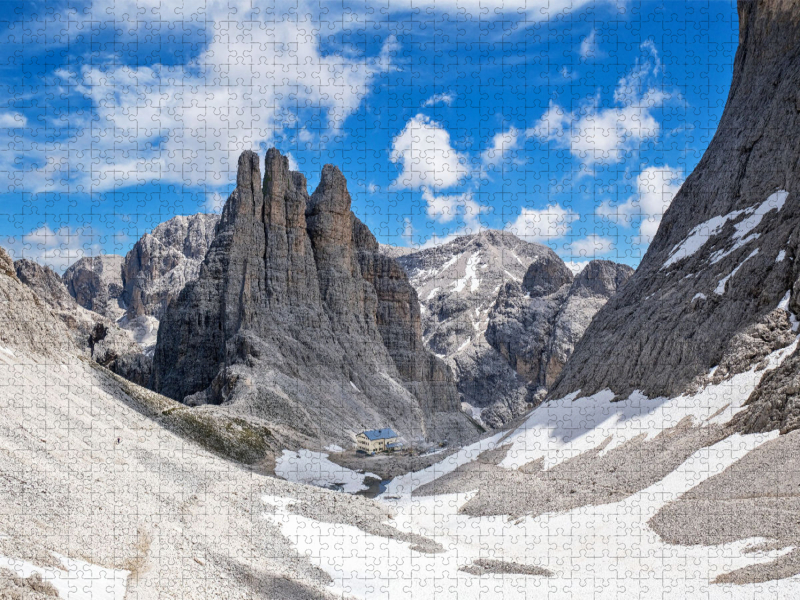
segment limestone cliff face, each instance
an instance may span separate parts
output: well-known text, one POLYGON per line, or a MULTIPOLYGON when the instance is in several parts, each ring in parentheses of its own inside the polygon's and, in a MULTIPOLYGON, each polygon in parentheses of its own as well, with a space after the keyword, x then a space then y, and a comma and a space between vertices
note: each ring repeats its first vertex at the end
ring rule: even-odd
POLYGON ((17 277, 14 264, 4 248, 0 247, 0 359, 5 355, 13 355, 17 353, 30 353, 61 361, 65 354, 77 351, 73 339, 63 322, 55 315, 46 302, 41 299, 34 291, 17 277))
POLYGON ((507 231, 486 230, 475 234, 458 237, 441 246, 415 251, 384 246, 378 248, 382 255, 394 257, 407 273, 420 298, 422 339, 426 347, 447 363, 454 371, 459 399, 470 413, 492 427, 499 427, 526 412, 543 397, 546 387, 552 384, 596 311, 615 293, 619 278, 625 279, 633 269, 607 261, 594 261, 573 281, 573 273, 554 251, 543 245, 525 242, 507 231))
MULTIPOLYGON (((706 379, 710 369, 719 365, 713 378, 723 378, 735 372, 749 369, 767 353, 786 343, 786 336, 789 320, 778 315, 800 310, 800 167, 800 146, 789 141, 800 137, 800 4, 782 0, 756 0, 739 3, 740 37, 730 92, 719 127, 703 158, 673 200, 641 265, 620 292, 598 312, 573 354, 551 396, 558 397, 579 389, 584 396, 608 387, 620 395, 638 389, 651 397, 676 395, 706 379), (739 343, 750 338, 752 345, 739 343)), ((755 427, 782 422, 779 413, 785 401, 777 398, 772 417, 748 421, 755 427)), ((777 372, 764 380, 775 390, 790 390, 792 385, 779 385, 777 372)))
POLYGON ((99 255, 91 257, 82 258, 66 269, 62 277, 63 282, 70 294, 80 306, 113 319, 119 318, 123 311, 119 301, 122 294, 121 266, 124 258, 117 255, 99 255))
POLYGON ((178 295, 187 282, 196 278, 202 261, 214 236, 215 227, 220 216, 212 214, 198 214, 189 216, 177 216, 157 226, 152 232, 141 237, 127 254, 121 267, 122 289, 121 297, 126 309, 127 321, 132 321, 138 317, 147 316, 160 319, 170 300, 178 295))
POLYGON ((423 350, 419 337, 419 305, 401 269, 385 262, 372 247, 374 240, 352 213, 344 176, 334 166, 325 166, 318 189, 309 198, 304 175, 288 170, 288 160, 273 148, 266 155, 263 180, 257 155, 247 151, 240 156, 236 188, 228 200, 196 281, 190 282, 164 313, 154 357, 154 389, 190 404, 224 404, 234 411, 259 416, 310 438, 345 441, 360 429, 389 425, 410 438, 463 439, 476 431, 452 401, 455 392, 449 371, 423 350))
POLYGON ((553 385, 597 311, 613 297, 633 272, 633 268, 606 260, 593 260, 574 278, 551 261, 534 261, 530 266, 521 286, 513 282, 506 284, 501 290, 490 314, 486 337, 490 344, 505 357, 514 369, 537 389, 548 388, 553 385))

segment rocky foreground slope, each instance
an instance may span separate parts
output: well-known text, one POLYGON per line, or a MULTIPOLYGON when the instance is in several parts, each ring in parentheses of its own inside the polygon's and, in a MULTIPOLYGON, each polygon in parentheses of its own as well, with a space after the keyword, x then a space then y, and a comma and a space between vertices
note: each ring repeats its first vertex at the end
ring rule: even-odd
POLYGON ((192 405, 223 404, 236 413, 254 415, 296 430, 300 436, 350 444, 353 435, 362 429, 390 426, 411 440, 457 441, 475 434, 478 428, 461 412, 449 367, 425 350, 421 341, 420 308, 413 288, 396 262, 380 253, 374 237, 352 213, 344 176, 333 165, 324 167, 318 188, 309 198, 303 174, 289 171, 287 159, 274 149, 267 152, 263 182, 257 154, 248 151, 240 157, 236 188, 225 205, 212 243, 200 268, 198 280, 188 283, 176 300, 170 303, 161 322, 155 354, 153 386, 159 392, 192 405))
POLYGON ((461 400, 474 415, 490 426, 497 427, 524 413, 537 403, 554 380, 595 313, 627 278, 633 269, 607 261, 593 261, 573 283, 573 273, 551 249, 543 245, 525 242, 508 232, 489 230, 459 238, 438 247, 417 251, 384 246, 381 252, 397 257, 418 293, 422 307, 423 338, 426 347, 448 363, 453 370, 461 400))

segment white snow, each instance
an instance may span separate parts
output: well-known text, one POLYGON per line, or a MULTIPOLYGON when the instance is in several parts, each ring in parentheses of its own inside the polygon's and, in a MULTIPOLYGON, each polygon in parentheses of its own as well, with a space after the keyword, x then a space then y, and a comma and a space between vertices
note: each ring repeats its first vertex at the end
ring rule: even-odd
POLYGON ((786 254, 785 250, 781 250, 777 256, 775 262, 778 263, 784 260, 786 256, 786 254))
POLYGON ((738 265, 735 267, 731 273, 718 282, 718 286, 715 288, 714 292, 719 295, 723 295, 725 292, 727 282, 734 276, 747 260, 757 255, 760 249, 756 249, 738 265))
POLYGON ((790 346, 777 350, 768 356, 768 367, 760 372, 753 368, 714 385, 710 385, 693 395, 682 395, 672 399, 660 398, 651 399, 638 391, 633 391, 627 399, 614 402, 614 394, 607 389, 591 396, 578 398, 575 392, 559 400, 547 402, 533 411, 527 421, 503 443, 514 443, 499 466, 515 470, 534 460, 543 459, 545 470, 586 451, 596 448, 611 438, 603 452, 607 452, 644 433, 648 436, 656 435, 665 429, 674 426, 686 417, 692 417, 696 423, 726 423, 744 406, 745 401, 766 372, 777 367, 797 346, 796 340, 790 346))
POLYGON ((343 448, 335 444, 331 444, 327 446, 326 445, 325 450, 332 453, 340 453, 345 452, 343 448))
POLYGON ((480 284, 480 280, 476 275, 476 267, 480 256, 476 254, 471 254, 467 259, 465 267, 465 276, 453 282, 454 291, 459 292, 463 291, 465 289, 467 282, 470 282, 470 291, 473 292, 477 290, 480 284))
POLYGON ((772 194, 760 205, 741 210, 732 211, 726 215, 714 217, 694 227, 683 241, 675 246, 661 269, 667 268, 681 260, 692 255, 697 251, 712 237, 718 234, 727 222, 738 219, 741 215, 747 215, 744 219, 735 225, 735 230, 732 237, 734 244, 733 248, 715 253, 712 257, 712 263, 717 262, 732 252, 753 240, 759 238, 757 234, 747 235, 760 224, 764 216, 773 209, 781 210, 788 196, 788 192, 781 190, 772 194))
POLYGON ((455 453, 448 456, 443 460, 420 471, 406 474, 394 478, 387 486, 382 496, 388 497, 405 495, 410 497, 411 492, 415 489, 453 471, 460 466, 476 459, 478 455, 487 450, 495 448, 498 441, 504 436, 506 432, 501 432, 460 449, 455 453))
POLYGON ((10 356, 15 356, 14 351, 9 348, 8 348, 1 346, 0 347, 0 352, 2 352, 10 356))
POLYGON ((477 407, 473 406, 467 402, 461 402, 461 407, 462 411, 470 415, 473 419, 482 424, 483 424, 481 417, 482 409, 477 407))
POLYGON ((732 247, 726 250, 720 250, 711 255, 710 264, 715 264, 727 256, 735 252, 749 243, 759 238, 760 234, 754 233, 741 239, 737 239, 735 233, 733 237, 736 241, 732 247))
POLYGON ((42 579, 53 585, 59 593, 59 597, 66 600, 123 600, 125 596, 127 579, 129 571, 106 568, 54 553, 55 557, 61 562, 64 568, 60 569, 52 567, 39 567, 27 561, 0 556, 0 566, 12 570, 18 577, 28 578, 34 573, 41 575, 42 579))
POLYGON ((430 291, 426 297, 426 300, 430 300, 433 299, 440 288, 439 287, 435 287, 430 291))
POLYGON ((743 238, 759 225, 765 215, 773 209, 780 211, 784 205, 788 196, 788 192, 781 190, 770 195, 765 202, 754 209, 748 209, 747 213, 748 217, 735 225, 735 232, 732 238, 736 240, 743 238))
POLYGON ((518 283, 522 283, 522 279, 516 276, 508 271, 504 269, 504 273, 512 280, 518 283))
POLYGON ((707 600, 749 600, 762 597, 800 597, 800 576, 765 583, 741 585, 712 584, 716 576, 752 565, 766 563, 793 550, 792 546, 756 553, 750 547, 766 540, 754 538, 714 546, 666 544, 646 523, 660 508, 731 465, 762 444, 777 437, 777 432, 749 435, 736 434, 696 452, 662 480, 618 502, 522 518, 504 516, 471 517, 458 511, 476 492, 412 497, 412 491, 476 459, 481 452, 501 445, 512 444, 500 466, 513 469, 542 458, 545 470, 604 443, 604 453, 642 434, 651 438, 690 417, 698 424, 726 423, 739 411, 765 373, 777 367, 798 346, 796 342, 769 355, 766 369, 742 373, 687 396, 649 399, 638 391, 618 403, 608 389, 589 397, 578 397, 579 392, 537 407, 523 426, 508 434, 501 432, 459 450, 424 470, 395 478, 377 500, 386 504, 395 516, 389 523, 400 530, 432 538, 443 546, 444 552, 428 554, 411 550, 409 543, 373 536, 349 525, 322 523, 279 509, 287 503, 277 499, 275 514, 266 515, 299 551, 332 577, 331 592, 358 598, 470 600, 480 598, 571 600, 583 599, 700 598, 707 600), (482 557, 548 568, 554 577, 488 574, 478 578, 459 570, 482 557))
POLYGON ((800 321, 798 321, 797 316, 793 314, 789 308, 789 303, 791 295, 791 290, 789 290, 778 304, 778 308, 783 310, 789 314, 791 326, 793 332, 797 332, 800 327, 800 321))
POLYGON ((349 381, 350 385, 355 391, 360 392, 360 389, 355 385, 353 381, 349 381))
POLYGON ((471 337, 470 337, 465 341, 457 348, 456 353, 459 352, 468 346, 471 341, 471 337))
POLYGON ((327 459, 328 454, 302 449, 296 452, 288 450, 284 450, 281 456, 276 459, 275 475, 288 481, 329 488, 341 486, 341 490, 347 493, 354 493, 369 488, 364 483, 365 477, 381 478, 376 475, 369 473, 360 473, 334 463, 327 459))
POLYGON ((707 299, 707 296, 705 294, 701 293, 698 293, 694 295, 692 299, 692 302, 698 299, 702 299, 703 300, 707 299))
POLYGON ((443 272, 458 261, 461 255, 462 254, 457 254, 444 263, 439 269, 439 273, 443 272))
POLYGON ((518 519, 501 516, 473 518, 458 512, 474 493, 382 500, 392 508, 395 518, 389 523, 399 529, 436 539, 446 551, 428 554, 411 550, 409 543, 373 536, 349 525, 325 523, 292 514, 286 508, 290 501, 268 497, 263 500, 275 507, 274 514, 265 514, 299 551, 332 577, 331 591, 338 596, 377 599, 408 599, 467 600, 491 597, 514 599, 546 598, 550 600, 589 598, 607 599, 686 598, 749 600, 758 597, 795 597, 800 591, 800 577, 759 584, 729 586, 710 583, 717 575, 747 566, 767 562, 790 551, 791 547, 757 554, 745 550, 762 539, 750 539, 717 546, 679 546, 665 543, 647 524, 647 520, 668 502, 720 472, 778 433, 742 436, 738 434, 696 452, 666 478, 620 502, 518 519), (458 570, 480 558, 492 558, 548 568, 555 574, 552 578, 518 575, 488 575, 478 578, 458 570))

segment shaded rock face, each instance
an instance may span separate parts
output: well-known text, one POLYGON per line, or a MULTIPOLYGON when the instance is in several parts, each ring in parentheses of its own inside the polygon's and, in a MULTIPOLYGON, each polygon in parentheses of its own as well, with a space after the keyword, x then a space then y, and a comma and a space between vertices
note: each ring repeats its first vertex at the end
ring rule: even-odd
POLYGON ((153 385, 156 390, 190 404, 223 404, 235 412, 256 416, 293 431, 297 439, 349 441, 352 435, 365 428, 390 426, 411 439, 460 440, 475 433, 475 428, 459 410, 451 375, 446 367, 424 351, 419 338, 419 306, 402 270, 378 253, 374 238, 352 213, 344 176, 333 166, 324 167, 318 189, 309 198, 304 175, 288 170, 288 160, 273 148, 267 153, 262 180, 258 155, 247 151, 240 156, 236 188, 224 207, 215 237, 200 267, 198 279, 189 283, 168 307, 162 321, 154 357, 153 385))
POLYGON ((539 297, 551 294, 572 281, 574 275, 560 258, 551 254, 546 254, 532 262, 525 274, 521 287, 532 297, 539 297))
POLYGON ((127 254, 121 267, 122 287, 122 299, 126 307, 126 316, 129 322, 141 316, 150 316, 159 321, 170 300, 178 295, 188 281, 196 279, 201 263, 213 239, 216 225, 220 215, 208 214, 197 214, 189 216, 177 216, 159 225, 149 234, 142 236, 127 254))
POLYGON ((543 289, 553 289, 553 284, 543 283, 541 264, 533 263, 529 269, 534 275, 523 280, 522 287, 513 282, 504 285, 491 312, 486 337, 490 344, 501 353, 515 370, 538 389, 550 387, 555 381, 598 310, 612 297, 633 272, 633 268, 608 261, 596 260, 591 262, 571 281, 562 275, 563 270, 552 269, 555 274, 553 282, 562 284, 549 294, 540 294, 543 289))
POLYGON ((119 301, 122 291, 121 269, 123 257, 116 255, 102 255, 82 258, 66 269, 61 278, 69 293, 77 302, 80 306, 113 319, 118 318, 123 313, 119 301))
POLYGON ((797 284, 800 213, 800 147, 785 142, 800 135, 800 11, 796 3, 773 0, 739 2, 740 38, 728 100, 717 131, 700 163, 687 179, 666 212, 657 233, 638 270, 616 296, 595 316, 551 395, 557 398, 580 388, 582 396, 607 388, 623 396, 638 388, 650 397, 678 395, 724 359, 738 333, 765 321, 791 289, 787 308, 796 313, 800 306, 797 284))

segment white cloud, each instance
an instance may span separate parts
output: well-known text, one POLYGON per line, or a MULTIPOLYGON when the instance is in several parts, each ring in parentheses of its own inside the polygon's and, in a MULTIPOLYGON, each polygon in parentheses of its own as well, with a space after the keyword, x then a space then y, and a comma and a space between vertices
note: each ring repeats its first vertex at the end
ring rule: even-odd
POLYGON ((660 125, 652 111, 673 97, 659 88, 647 85, 651 78, 660 71, 661 65, 655 46, 649 41, 642 44, 642 49, 647 51, 647 58, 637 62, 630 73, 620 79, 614 93, 614 101, 620 106, 602 107, 599 94, 586 100, 578 109, 571 111, 551 101, 548 109, 534 126, 527 131, 526 135, 552 142, 555 146, 570 150, 571 154, 586 165, 619 163, 624 160, 629 152, 636 150, 643 142, 659 137, 660 125))
POLYGON ((505 161, 516 157, 517 152, 520 148, 520 141, 521 133, 516 127, 511 127, 509 130, 495 134, 492 139, 492 145, 481 153, 482 163, 487 166, 492 165, 496 166, 505 161))
POLYGON ((213 191, 206 194, 206 199, 203 205, 205 212, 212 213, 221 213, 225 203, 227 201, 227 197, 220 193, 215 191, 213 191))
POLYGON ((363 56, 348 48, 339 53, 323 51, 319 36, 309 32, 302 22, 287 21, 279 23, 251 21, 244 27, 236 20, 217 22, 213 40, 192 63, 181 66, 86 66, 76 72, 59 71, 59 77, 74 93, 92 101, 91 116, 70 115, 70 125, 79 130, 72 139, 52 142, 30 157, 36 164, 32 191, 59 191, 67 185, 100 191, 154 181, 213 186, 227 185, 235 177, 236 163, 240 152, 274 142, 276 133, 297 128, 307 109, 321 115, 328 132, 337 132, 369 92, 374 78, 390 67, 391 55, 398 45, 394 37, 387 38, 378 56, 363 56))
POLYGON ((525 241, 545 243, 565 237, 570 232, 572 223, 580 218, 578 214, 557 204, 548 206, 541 210, 523 208, 517 218, 512 222, 507 224, 505 229, 513 233, 525 241))
POLYGON ((17 112, 0 112, 0 128, 19 128, 27 126, 27 120, 25 116, 17 112))
POLYGON ((452 105, 456 98, 456 94, 453 92, 447 92, 439 94, 435 94, 426 100, 422 105, 424 107, 432 107, 441 104, 448 106, 452 105))
POLYGON ((590 34, 581 41, 579 52, 580 57, 585 60, 589 58, 593 58, 595 59, 599 58, 599 48, 596 39, 597 32, 594 28, 590 34))
POLYGON ((590 234, 587 237, 573 241, 569 247, 571 252, 574 257, 582 257, 593 258, 598 256, 602 256, 607 254, 615 248, 615 244, 614 240, 610 238, 606 238, 596 234, 590 234))
POLYGON ((680 188, 684 180, 684 173, 682 169, 666 165, 659 167, 653 166, 645 168, 637 177, 637 192, 624 203, 615 207, 606 201, 597 209, 597 213, 616 223, 629 227, 636 221, 640 221, 638 244, 649 245, 658 230, 662 217, 680 188))
MULTIPOLYGON (((166 3, 161 0, 114 0, 103 2, 97 1, 80 10, 71 12, 69 17, 100 23, 114 21, 122 32, 127 32, 131 27, 121 27, 120 23, 125 22, 140 26, 151 21, 195 21, 199 18, 225 18, 242 22, 250 21, 256 13, 252 0, 204 0, 200 10, 197 4, 189 3, 182 4, 166 3)), ((429 10, 454 14, 463 12, 474 15, 484 15, 488 20, 502 15, 524 17, 528 20, 542 21, 578 10, 595 0, 531 0, 510 3, 506 0, 437 0, 429 10)), ((332 26, 363 24, 365 19, 373 20, 375 14, 405 12, 419 10, 419 3, 414 0, 364 0, 362 6, 355 0, 346 3, 347 10, 338 14, 334 13, 335 5, 326 6, 327 11, 321 13, 319 0, 294 0, 290 2, 272 4, 274 14, 289 14, 302 18, 309 14, 321 17, 327 14, 332 26)), ((616 0, 601 0, 601 3, 613 4, 616 0)))
POLYGON ((467 224, 477 225, 479 214, 487 212, 487 207, 480 205, 474 200, 471 192, 466 192, 462 194, 448 195, 434 195, 429 189, 424 189, 421 196, 427 205, 427 216, 441 223, 448 223, 459 217, 467 224))
POLYGON ((401 173, 392 185, 392 189, 447 189, 460 183, 468 173, 467 160, 465 156, 455 150, 451 144, 450 134, 438 123, 424 115, 419 114, 409 120, 401 132, 393 139, 390 159, 393 163, 401 165, 401 173))
POLYGON ((62 273, 69 266, 84 256, 95 256, 103 253, 99 241, 99 236, 88 226, 74 228, 67 226, 63 226, 54 231, 46 224, 20 236, 9 237, 6 241, 6 247, 14 260, 26 258, 48 266, 58 273, 62 273))
POLYGON ((404 227, 402 236, 406 243, 406 245, 411 246, 413 243, 413 236, 414 232, 412 222, 410 218, 406 217, 404 220, 404 227))

